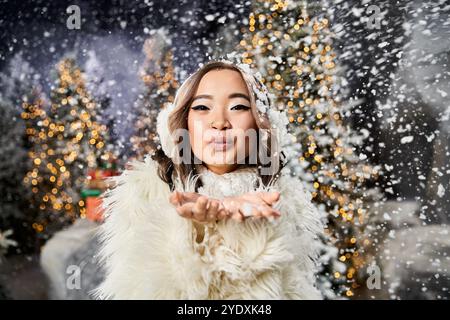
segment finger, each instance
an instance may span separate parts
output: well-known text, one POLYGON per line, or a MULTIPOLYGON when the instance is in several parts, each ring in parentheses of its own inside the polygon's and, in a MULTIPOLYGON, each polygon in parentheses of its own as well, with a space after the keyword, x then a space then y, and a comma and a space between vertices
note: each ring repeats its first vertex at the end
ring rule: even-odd
POLYGON ((254 205, 253 205, 249 202, 244 202, 240 207, 240 211, 242 215, 246 218, 252 216, 253 216, 255 210, 254 205))
POLYGON ((206 197, 202 196, 200 197, 199 197, 195 203, 192 212, 193 210, 193 215, 194 219, 201 221, 205 220, 206 212, 206 206, 208 202, 208 200, 206 197))
POLYGON ((200 196, 200 194, 192 192, 183 192, 181 193, 180 194, 180 199, 183 203, 192 202, 196 202, 200 196))
POLYGON ((271 219, 272 217, 272 213, 273 209, 272 211, 269 207, 265 206, 262 206, 260 210, 261 214, 264 218, 271 219))
POLYGON ((262 200, 268 204, 268 205, 272 205, 274 203, 279 200, 280 196, 280 193, 275 191, 276 192, 262 192, 260 196, 262 200))
POLYGON ((279 219, 281 217, 281 213, 279 211, 272 208, 268 209, 270 210, 270 215, 268 219, 272 221, 274 219, 279 219))
POLYGON ((218 213, 218 216, 219 220, 224 220, 230 218, 229 212, 228 211, 224 209, 220 209, 218 213))
POLYGON ((263 216, 261 210, 261 206, 254 206, 253 209, 252 214, 253 218, 257 219, 261 219, 263 216))
POLYGON ((237 221, 239 222, 243 222, 244 220, 244 216, 240 213, 239 209, 235 208, 236 209, 233 209, 231 213, 231 217, 232 219, 237 221))
POLYGON ((281 216, 281 212, 278 210, 272 208, 272 215, 277 218, 279 218, 281 216))
POLYGON ((192 210, 194 205, 195 204, 190 203, 186 203, 188 204, 185 204, 176 208, 176 210, 180 216, 184 217, 185 218, 192 218, 193 214, 192 210))
POLYGON ((179 196, 180 198, 179 193, 178 191, 175 191, 170 194, 169 199, 170 203, 176 206, 179 206, 180 205, 179 196))
POLYGON ((210 200, 208 204, 210 205, 208 207, 207 205, 206 219, 209 221, 215 221, 217 218, 218 210, 219 206, 219 202, 216 200, 210 200))
POLYGON ((239 202, 238 202, 234 199, 227 199, 227 201, 223 200, 222 203, 222 207, 227 211, 228 215, 228 217, 234 220, 239 221, 243 221, 243 217, 239 212, 239 202))

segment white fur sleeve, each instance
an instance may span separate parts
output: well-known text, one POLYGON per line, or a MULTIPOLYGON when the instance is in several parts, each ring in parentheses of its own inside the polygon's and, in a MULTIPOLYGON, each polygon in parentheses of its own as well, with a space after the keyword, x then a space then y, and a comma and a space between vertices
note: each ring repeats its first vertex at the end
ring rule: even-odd
POLYGON ((322 298, 320 293, 316 286, 317 261, 321 245, 319 237, 324 231, 324 219, 317 207, 312 202, 312 196, 310 192, 306 190, 299 178, 288 175, 282 175, 278 183, 280 189, 281 197, 279 204, 280 211, 285 215, 285 230, 289 245, 290 251, 294 253, 295 259, 294 263, 290 266, 288 276, 291 289, 287 292, 287 296, 292 299, 318 299, 322 298))
POLYGON ((94 297, 102 299, 174 299, 199 296, 194 287, 190 287, 186 279, 199 279, 200 271, 196 266, 198 262, 198 255, 194 253, 192 242, 192 224, 186 219, 179 217, 176 211, 168 201, 170 191, 168 185, 157 176, 157 166, 153 159, 147 158, 145 162, 135 161, 131 163, 133 168, 125 171, 119 176, 113 178, 117 186, 105 193, 103 206, 106 212, 106 218, 100 229, 99 233, 101 240, 100 257, 106 268, 106 279, 94 292, 94 297))

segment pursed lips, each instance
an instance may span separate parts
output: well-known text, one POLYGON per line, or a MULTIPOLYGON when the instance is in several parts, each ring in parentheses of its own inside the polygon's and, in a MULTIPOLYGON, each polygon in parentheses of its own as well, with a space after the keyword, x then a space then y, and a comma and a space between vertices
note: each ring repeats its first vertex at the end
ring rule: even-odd
POLYGON ((209 142, 208 144, 210 144, 217 150, 222 150, 227 149, 233 144, 233 140, 232 138, 222 137, 212 137, 209 142))

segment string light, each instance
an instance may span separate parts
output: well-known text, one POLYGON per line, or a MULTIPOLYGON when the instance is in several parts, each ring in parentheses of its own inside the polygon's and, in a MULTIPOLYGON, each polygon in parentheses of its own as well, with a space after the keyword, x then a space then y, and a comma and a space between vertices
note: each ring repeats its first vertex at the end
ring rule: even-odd
POLYGON ((338 101, 339 96, 331 90, 338 80, 333 45, 333 37, 329 29, 329 19, 321 17, 310 17, 305 8, 288 8, 285 2, 277 0, 256 0, 249 16, 249 27, 244 31, 243 38, 239 43, 243 61, 260 71, 264 82, 277 98, 277 102, 287 107, 289 123, 303 147, 303 154, 298 159, 305 171, 313 177, 311 183, 313 200, 325 205, 330 215, 330 223, 329 228, 338 248, 344 252, 351 249, 354 255, 341 255, 339 260, 346 265, 345 277, 341 277, 341 272, 331 271, 334 278, 344 282, 343 294, 350 298, 355 295, 354 289, 358 288, 358 271, 362 265, 354 260, 363 261, 363 255, 359 253, 359 242, 356 221, 362 225, 364 221, 362 216, 365 211, 362 192, 355 190, 362 190, 366 180, 375 179, 377 170, 360 162, 353 152, 354 148, 345 140, 348 133, 344 120, 344 111, 338 101), (270 16, 270 29, 267 22, 264 28, 256 29, 256 25, 268 21, 270 16), (336 204, 339 205, 338 218, 333 218, 336 204), (331 127, 339 134, 326 134, 331 127), (284 58, 282 59, 269 59, 266 55, 284 58), (336 186, 335 180, 343 181, 336 186), (328 141, 319 145, 317 141, 328 141), (306 37, 311 40, 307 44, 306 37))
POLYGON ((57 85, 51 95, 51 105, 48 115, 45 111, 43 99, 38 100, 34 103, 23 105, 22 118, 28 123, 26 132, 34 150, 28 154, 34 166, 26 175, 24 182, 31 183, 32 191, 34 195, 34 204, 41 212, 36 221, 32 226, 37 233, 45 233, 47 226, 54 222, 71 221, 84 212, 84 201, 77 201, 87 168, 96 166, 95 160, 101 156, 104 143, 101 134, 100 125, 93 120, 96 111, 97 105, 86 90, 83 72, 77 67, 72 59, 64 59, 57 65, 58 77, 56 81, 57 85))
POLYGON ((162 50, 162 54, 157 57, 154 56, 153 46, 155 41, 163 41, 152 38, 146 41, 144 45, 144 50, 146 57, 141 73, 141 78, 146 88, 146 93, 143 98, 139 101, 137 112, 137 118, 135 124, 136 131, 130 139, 134 153, 136 158, 141 159, 147 154, 151 153, 157 148, 156 131, 156 124, 157 112, 162 108, 166 107, 167 103, 174 102, 175 93, 179 86, 175 73, 175 69, 173 61, 173 53, 169 46, 162 46, 157 50, 162 50))

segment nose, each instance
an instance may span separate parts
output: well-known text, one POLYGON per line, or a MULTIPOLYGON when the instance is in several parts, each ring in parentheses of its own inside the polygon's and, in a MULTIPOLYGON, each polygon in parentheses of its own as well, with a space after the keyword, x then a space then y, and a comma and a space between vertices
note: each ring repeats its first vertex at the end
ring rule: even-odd
POLYGON ((231 126, 231 125, 226 116, 223 112, 219 111, 217 112, 215 112, 212 116, 209 123, 210 123, 212 129, 213 128, 219 130, 229 129, 231 126))

